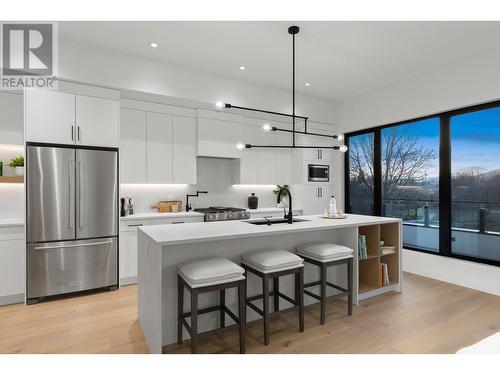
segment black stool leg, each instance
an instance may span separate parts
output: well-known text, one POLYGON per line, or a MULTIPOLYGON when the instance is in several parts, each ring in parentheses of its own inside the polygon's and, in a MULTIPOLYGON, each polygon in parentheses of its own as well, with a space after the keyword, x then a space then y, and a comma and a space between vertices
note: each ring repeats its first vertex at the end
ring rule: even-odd
POLYGON ((245 337, 246 315, 246 280, 243 280, 240 284, 238 288, 239 310, 240 328, 239 326, 240 344, 240 354, 245 354, 246 349, 245 344, 245 337))
POLYGON ((348 263, 348 315, 350 316, 352 315, 353 295, 353 260, 351 257, 348 263))
POLYGON ((182 318, 183 313, 184 293, 184 286, 182 282, 182 280, 180 276, 178 276, 178 325, 177 344, 181 346, 182 340, 183 326, 182 322, 183 316, 182 318))
POLYGON ((263 283, 263 311, 264 317, 263 315, 264 325, 264 341, 265 345, 269 345, 269 278, 266 274, 262 279, 263 283))
POLYGON ((320 266, 320 299, 320 322, 321 324, 325 324, 326 307, 326 295, 327 269, 325 263, 320 266))
POLYGON ((225 305, 225 289, 221 289, 220 292, 220 327, 223 328, 225 327, 225 313, 224 309, 225 305))
POLYGON ((196 354, 198 351, 198 339, 197 335, 198 313, 198 292, 195 288, 191 292, 191 350, 192 354, 196 354))
POLYGON ((274 303, 274 311, 279 311, 279 277, 277 277, 273 279, 274 303))
POLYGON ((295 274, 296 291, 297 291, 296 295, 298 296, 298 302, 296 299, 296 304, 300 305, 299 306, 299 328, 300 332, 304 332, 304 278, 303 267, 299 268, 299 272, 295 274))

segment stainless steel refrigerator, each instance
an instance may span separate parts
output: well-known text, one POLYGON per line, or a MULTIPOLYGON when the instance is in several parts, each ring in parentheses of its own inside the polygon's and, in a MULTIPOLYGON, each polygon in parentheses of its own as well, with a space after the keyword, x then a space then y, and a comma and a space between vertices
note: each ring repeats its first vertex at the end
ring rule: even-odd
POLYGON ((26 162, 27 220, 26 232, 27 244, 27 303, 35 303, 45 297, 100 288, 116 288, 118 284, 118 162, 117 149, 93 149, 72 147, 51 147, 44 145, 28 145, 26 162))

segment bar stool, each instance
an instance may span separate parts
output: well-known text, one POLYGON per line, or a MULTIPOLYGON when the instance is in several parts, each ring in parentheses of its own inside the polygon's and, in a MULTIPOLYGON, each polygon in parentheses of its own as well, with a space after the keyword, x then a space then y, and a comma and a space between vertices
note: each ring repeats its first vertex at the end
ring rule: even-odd
POLYGON ((304 293, 320 301, 321 307, 321 316, 320 318, 321 324, 325 324, 325 313, 326 301, 331 298, 336 298, 348 295, 348 316, 352 315, 353 276, 353 250, 345 246, 328 243, 321 243, 317 242, 297 246, 296 251, 306 262, 320 267, 320 280, 315 282, 305 283, 304 288, 304 293), (327 279, 327 272, 328 268, 333 266, 347 264, 347 289, 331 283, 327 279), (326 294, 326 286, 333 288, 342 292, 342 293, 327 297, 326 294), (315 294, 305 288, 320 285, 320 295, 315 294))
POLYGON ((304 289, 303 274, 303 259, 296 255, 288 251, 280 250, 272 250, 249 253, 242 256, 242 266, 245 270, 245 276, 247 276, 247 272, 251 272, 262 279, 262 294, 250 297, 246 299, 246 304, 264 318, 264 341, 265 345, 269 345, 269 323, 271 315, 288 311, 298 309, 299 311, 299 328, 300 332, 304 332, 304 304, 303 293, 304 289), (295 274, 295 298, 293 299, 285 295, 279 291, 279 277, 295 274), (280 297, 294 306, 281 312, 279 309, 279 299, 280 297), (274 296, 274 312, 270 315, 269 311, 269 296, 274 296), (252 301, 258 300, 263 298, 263 310, 259 309, 252 301), (269 282, 272 278, 274 284, 273 291, 269 293, 269 282))
POLYGON ((191 339, 191 353, 197 353, 198 349, 198 337, 216 333, 234 327, 234 325, 225 327, 225 314, 229 315, 239 326, 240 353, 245 354, 245 324, 246 320, 245 313, 246 281, 243 268, 227 259, 223 258, 211 258, 184 264, 178 267, 178 335, 177 342, 180 346, 183 338, 183 332, 182 327, 184 326, 190 335, 191 339), (207 313, 219 310, 220 314, 220 327, 207 332, 198 333, 198 315, 207 313), (218 290, 220 294, 219 305, 198 310, 198 295, 218 290), (225 290, 230 288, 238 288, 238 294, 239 316, 237 316, 225 306, 225 290), (184 286, 191 293, 191 311, 186 313, 183 312, 184 300, 184 286), (187 324, 186 317, 191 317, 191 325, 187 324))

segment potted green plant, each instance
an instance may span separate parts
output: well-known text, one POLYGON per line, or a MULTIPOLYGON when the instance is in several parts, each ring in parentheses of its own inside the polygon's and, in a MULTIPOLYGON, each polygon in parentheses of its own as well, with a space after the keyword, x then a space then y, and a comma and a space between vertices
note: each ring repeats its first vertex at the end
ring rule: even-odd
POLYGON ((9 164, 9 166, 15 169, 15 175, 18 176, 23 176, 24 174, 24 158, 23 156, 19 156, 12 159, 11 160, 9 164))
POLYGON ((273 194, 276 195, 277 199, 277 206, 281 208, 286 207, 286 202, 284 198, 286 198, 288 194, 287 188, 288 189, 289 189, 289 185, 281 185, 277 184, 273 191, 273 194))

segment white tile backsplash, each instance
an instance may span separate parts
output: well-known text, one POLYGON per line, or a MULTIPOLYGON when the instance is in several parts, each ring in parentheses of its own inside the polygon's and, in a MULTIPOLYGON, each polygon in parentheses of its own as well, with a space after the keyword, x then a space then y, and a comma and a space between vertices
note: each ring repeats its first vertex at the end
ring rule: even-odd
POLYGON ((276 207, 276 198, 272 193, 274 185, 232 185, 232 163, 231 159, 216 158, 198 158, 197 169, 197 185, 191 185, 131 184, 121 184, 121 196, 135 197, 135 212, 155 212, 151 207, 159 200, 182 200, 184 206, 187 193, 193 194, 198 190, 206 190, 209 194, 203 194, 198 197, 190 198, 190 202, 193 208, 206 207, 216 205, 247 208, 247 196, 254 192, 259 198, 259 207, 276 207))

